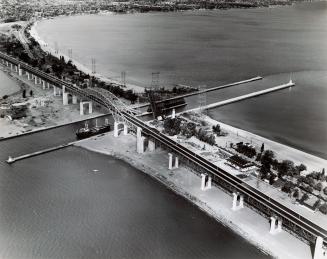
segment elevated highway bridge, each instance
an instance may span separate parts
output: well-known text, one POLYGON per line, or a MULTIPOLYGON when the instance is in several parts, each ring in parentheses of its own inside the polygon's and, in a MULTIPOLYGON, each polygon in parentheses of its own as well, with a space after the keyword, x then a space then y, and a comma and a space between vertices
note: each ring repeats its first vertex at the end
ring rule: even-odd
POLYGON ((143 143, 145 136, 153 142, 157 143, 174 153, 187 163, 197 168, 197 171, 202 173, 216 184, 233 193, 234 197, 233 205, 238 202, 239 197, 242 208, 244 200, 250 206, 266 217, 271 219, 271 232, 275 227, 275 222, 278 222, 278 227, 281 231, 281 226, 295 234, 298 237, 309 243, 315 244, 314 259, 322 258, 323 249, 327 246, 327 230, 295 211, 287 207, 259 190, 252 187, 241 179, 230 174, 199 155, 178 143, 174 140, 148 125, 136 116, 136 111, 129 108, 118 98, 114 95, 106 90, 93 88, 83 89, 34 68, 7 55, 0 53, 0 62, 16 66, 15 70, 21 75, 24 73, 19 69, 32 74, 52 84, 63 88, 63 91, 68 91, 79 96, 86 99, 91 100, 105 107, 112 113, 115 120, 114 131, 116 136, 119 124, 124 124, 124 132, 127 132, 128 127, 137 133, 137 141, 138 151, 143 152, 143 147, 139 148, 143 143))

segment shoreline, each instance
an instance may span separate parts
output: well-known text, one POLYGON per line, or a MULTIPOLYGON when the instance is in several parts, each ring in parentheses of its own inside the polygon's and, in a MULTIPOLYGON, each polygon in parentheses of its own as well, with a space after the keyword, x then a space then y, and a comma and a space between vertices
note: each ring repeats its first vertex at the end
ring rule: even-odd
POLYGON ((94 152, 111 156, 123 161, 142 172, 158 181, 166 187, 181 196, 221 224, 228 228, 233 232, 243 238, 258 249, 274 258, 287 259, 310 259, 310 247, 306 244, 285 230, 279 234, 278 240, 274 241, 274 235, 269 234, 269 224, 268 220, 247 206, 239 212, 232 212, 231 205, 232 198, 227 192, 218 187, 214 184, 212 189, 205 191, 200 191, 200 178, 198 173, 191 169, 182 165, 180 168, 169 171, 165 164, 167 152, 159 148, 152 152, 147 151, 143 154, 137 154, 134 142, 135 137, 130 135, 114 138, 112 132, 99 137, 95 137, 81 141, 73 145, 81 148, 94 152), (289 254, 290 250, 284 247, 294 247, 295 254, 289 254), (258 230, 265 231, 261 236, 258 230), (255 225, 248 225, 249 221, 255 225), (284 242, 277 242, 284 239, 284 242), (119 142, 119 151, 117 148, 119 142))
MULTIPOLYGON (((214 125, 219 124, 223 130, 245 139, 249 142, 255 144, 260 144, 259 147, 263 142, 265 145, 265 150, 269 149, 275 152, 276 158, 283 159, 288 159, 293 161, 299 164, 302 163, 306 164, 308 168, 308 171, 315 170, 320 171, 323 167, 327 168, 327 160, 318 156, 313 155, 302 150, 297 149, 288 145, 267 138, 245 130, 236 127, 222 122, 214 119, 207 115, 203 116, 206 121, 214 125), (309 162, 303 161, 303 159, 311 161, 311 166, 309 162)), ((218 140, 224 138, 220 136, 215 139, 218 140)))
MULTIPOLYGON (((120 84, 121 83, 117 80, 112 79, 109 77, 104 76, 98 73, 93 74, 91 69, 75 59, 71 59, 65 54, 60 51, 57 54, 54 49, 50 47, 48 43, 43 40, 42 39, 39 35, 36 29, 38 22, 45 20, 50 20, 48 19, 43 19, 33 22, 29 31, 30 34, 35 40, 43 51, 48 52, 52 55, 58 58, 62 55, 66 61, 71 60, 73 65, 75 65, 77 69, 96 78, 101 81, 108 83, 120 84)), ((144 92, 145 88, 143 87, 132 84, 126 83, 126 89, 128 90, 130 89, 137 93, 141 93, 144 92)), ((110 14, 105 14, 108 15, 110 14)))
MULTIPOLYGON (((293 145, 289 143, 284 143, 286 144, 281 143, 273 137, 270 140, 269 136, 262 136, 258 134, 252 133, 249 131, 246 132, 256 137, 261 138, 270 142, 275 142, 281 145, 283 145, 291 148, 300 152, 303 152, 303 155, 308 156, 305 154, 307 154, 315 159, 315 158, 319 158, 323 160, 325 160, 326 159, 321 156, 319 156, 319 155, 304 149, 299 146, 293 145)), ((36 29, 38 21, 36 21, 31 27, 30 32, 31 36, 39 43, 41 48, 45 51, 50 51, 52 55, 57 56, 57 57, 61 55, 65 57, 66 60, 70 59, 64 54, 60 52, 56 55, 54 49, 50 48, 47 43, 42 40, 38 33, 36 29)), ((80 70, 91 75, 91 70, 84 65, 73 59, 73 64, 80 70)), ((116 82, 118 81, 112 80, 96 73, 96 77, 100 79, 99 80, 107 82, 116 82)), ((131 85, 127 84, 128 87, 130 87, 136 91, 136 87, 139 89, 144 90, 144 88, 139 86, 131 85)), ((224 123, 224 124, 237 129, 237 127, 224 123)), ((218 123, 222 123, 224 122, 220 122, 218 123)))

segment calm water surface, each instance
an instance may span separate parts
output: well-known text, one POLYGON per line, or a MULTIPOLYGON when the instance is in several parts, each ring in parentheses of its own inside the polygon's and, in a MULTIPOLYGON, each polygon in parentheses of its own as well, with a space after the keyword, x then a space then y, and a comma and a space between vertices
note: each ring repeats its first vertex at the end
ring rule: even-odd
POLYGON ((8 165, 4 161, 8 155, 21 154, 74 140, 73 130, 80 125, 73 125, 57 129, 0 142, 0 257, 9 259, 34 258, 65 258, 72 259, 88 258, 200 258, 250 258, 269 258, 247 242, 156 181, 125 163, 111 157, 87 151, 80 148, 71 147, 8 165))
POLYGON ((73 57, 85 65, 91 68, 91 58, 95 57, 97 64, 97 71, 110 77, 118 78, 121 71, 126 71, 129 82, 147 86, 151 84, 151 72, 160 71, 160 84, 170 87, 174 84, 200 85, 213 86, 261 75, 265 77, 263 81, 252 84, 248 84, 217 92, 211 92, 207 102, 211 102, 288 82, 291 73, 297 85, 291 92, 287 90, 213 110, 211 114, 214 118, 295 147, 327 159, 327 77, 327 2, 317 2, 293 5, 288 7, 264 8, 247 10, 205 11, 194 12, 80 16, 60 18, 41 22, 37 27, 40 36, 53 47, 57 41, 60 50, 67 54, 69 48, 73 48, 73 57))

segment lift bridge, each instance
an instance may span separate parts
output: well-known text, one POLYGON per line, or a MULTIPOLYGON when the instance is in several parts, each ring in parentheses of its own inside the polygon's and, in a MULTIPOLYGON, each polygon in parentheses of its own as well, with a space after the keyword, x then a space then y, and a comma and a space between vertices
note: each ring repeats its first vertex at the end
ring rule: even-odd
MULTIPOLYGON (((241 179, 230 174, 221 168, 185 147, 174 140, 163 134, 156 129, 148 125, 137 117, 137 111, 131 109, 112 93, 100 88, 91 88, 83 89, 59 79, 54 76, 38 70, 20 61, 0 52, 0 64, 9 67, 21 76, 33 74, 34 78, 39 78, 44 86, 45 83, 50 84, 54 87, 61 87, 63 92, 65 91, 73 95, 77 95, 82 99, 93 101, 107 108, 112 114, 115 121, 114 136, 118 136, 118 128, 119 124, 124 124, 124 133, 127 133, 128 129, 137 132, 137 150, 140 154, 143 152, 145 136, 149 141, 149 149, 154 149, 155 144, 160 145, 171 152, 169 156, 169 170, 171 167, 171 162, 172 154, 197 170, 202 176, 201 188, 207 187, 211 187, 211 181, 225 190, 233 194, 233 209, 241 209, 244 201, 250 207, 270 220, 270 233, 281 231, 282 228, 294 234, 299 238, 308 243, 315 244, 314 259, 323 258, 323 252, 327 245, 327 228, 307 218, 273 198, 246 183, 241 179)), ((178 165, 177 160, 175 166, 178 165)))

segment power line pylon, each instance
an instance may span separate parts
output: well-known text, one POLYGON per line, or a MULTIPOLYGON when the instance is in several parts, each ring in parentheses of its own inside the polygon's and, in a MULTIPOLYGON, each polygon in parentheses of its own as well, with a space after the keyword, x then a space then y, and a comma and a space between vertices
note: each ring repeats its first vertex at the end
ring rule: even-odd
POLYGON ((92 58, 92 74, 95 74, 96 72, 96 59, 94 58, 92 58))
POLYGON ((126 85, 126 73, 127 72, 123 71, 121 73, 121 83, 124 88, 126 85))

